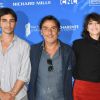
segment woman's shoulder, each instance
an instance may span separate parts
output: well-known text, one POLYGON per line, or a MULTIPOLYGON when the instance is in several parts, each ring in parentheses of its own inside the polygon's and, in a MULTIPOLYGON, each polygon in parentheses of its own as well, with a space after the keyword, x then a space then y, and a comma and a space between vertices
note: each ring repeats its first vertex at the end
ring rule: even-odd
POLYGON ((83 42, 85 40, 82 38, 78 39, 77 39, 73 41, 74 43, 79 42, 83 42))
POLYGON ((83 44, 87 41, 86 40, 82 38, 81 39, 77 39, 73 41, 73 44, 81 44, 79 43, 83 44))
POLYGON ((82 38, 80 39, 74 40, 73 43, 72 47, 77 48, 84 47, 87 43, 88 42, 84 39, 82 38))

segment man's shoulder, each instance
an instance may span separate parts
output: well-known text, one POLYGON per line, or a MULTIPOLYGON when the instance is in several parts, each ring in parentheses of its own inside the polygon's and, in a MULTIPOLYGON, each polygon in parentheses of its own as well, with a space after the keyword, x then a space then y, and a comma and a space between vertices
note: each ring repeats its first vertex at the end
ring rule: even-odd
POLYGON ((80 38, 82 39, 77 39, 72 42, 74 43, 79 43, 84 42, 84 39, 80 38))
POLYGON ((17 41, 17 42, 23 46, 29 46, 29 43, 23 39, 17 36, 16 35, 17 41))
POLYGON ((71 51, 72 49, 72 47, 68 44, 66 44, 60 41, 61 48, 65 50, 66 51, 71 51))
POLYGON ((43 42, 37 44, 33 44, 31 47, 31 49, 30 52, 32 57, 34 54, 34 58, 36 54, 36 56, 41 53, 43 48, 42 43, 43 42))
POLYGON ((37 49, 41 47, 42 47, 42 42, 36 44, 34 44, 30 47, 33 49, 37 49))

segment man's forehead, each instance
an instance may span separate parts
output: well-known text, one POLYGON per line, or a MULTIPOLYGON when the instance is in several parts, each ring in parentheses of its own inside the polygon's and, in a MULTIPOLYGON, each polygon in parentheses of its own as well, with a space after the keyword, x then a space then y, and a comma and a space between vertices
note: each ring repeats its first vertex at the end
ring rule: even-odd
POLYGON ((1 15, 1 19, 15 19, 11 14, 7 14, 2 16, 1 15))

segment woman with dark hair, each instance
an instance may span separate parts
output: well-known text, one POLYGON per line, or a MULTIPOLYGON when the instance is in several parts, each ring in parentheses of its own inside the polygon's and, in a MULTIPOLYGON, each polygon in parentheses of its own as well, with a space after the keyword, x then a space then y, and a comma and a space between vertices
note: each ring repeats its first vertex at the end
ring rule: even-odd
POLYGON ((84 23, 82 35, 83 38, 81 39, 75 40, 73 43, 73 49, 75 53, 76 59, 76 65, 74 69, 74 77, 75 79, 74 86, 73 90, 74 100, 100 100, 100 15, 96 13, 91 13, 86 16, 84 23))

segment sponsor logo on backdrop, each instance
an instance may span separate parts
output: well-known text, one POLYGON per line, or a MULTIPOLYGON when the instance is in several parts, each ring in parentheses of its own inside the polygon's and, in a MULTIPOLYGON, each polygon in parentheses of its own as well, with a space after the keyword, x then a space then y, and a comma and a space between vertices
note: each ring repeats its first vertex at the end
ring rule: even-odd
POLYGON ((32 25, 28 22, 25 26, 25 33, 27 38, 32 32, 36 32, 40 30, 39 29, 38 25, 32 25))
POLYGON ((63 5, 73 4, 77 4, 78 0, 60 0, 60 4, 63 5))
POLYGON ((63 25, 59 28, 61 28, 61 31, 74 31, 78 29, 79 29, 79 25, 63 25))
MULTIPOLYGON (((39 26, 37 25, 32 25, 29 23, 28 22, 25 26, 25 33, 27 38, 32 32, 39 32, 39 26)), ((61 31, 74 31, 78 29, 79 29, 79 25, 63 25, 61 26, 60 27, 61 31)))
POLYGON ((92 6, 100 6, 100 0, 89 0, 89 5, 92 6))
POLYGON ((29 36, 31 34, 30 29, 30 23, 27 23, 25 26, 25 30, 26 36, 29 36))
POLYGON ((0 2, 0 8, 4 7, 4 3, 0 2))
POLYGON ((46 0, 42 1, 38 0, 40 1, 27 2, 13 2, 13 6, 28 6, 41 5, 50 5, 52 3, 51 0, 46 0))

